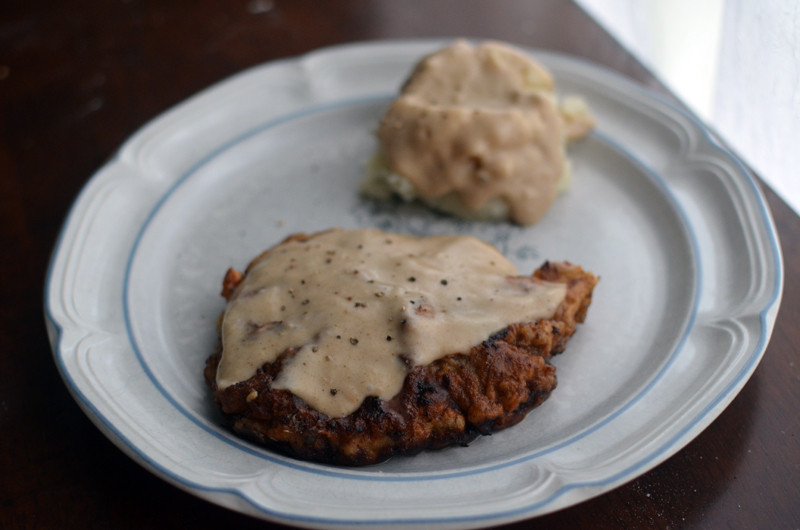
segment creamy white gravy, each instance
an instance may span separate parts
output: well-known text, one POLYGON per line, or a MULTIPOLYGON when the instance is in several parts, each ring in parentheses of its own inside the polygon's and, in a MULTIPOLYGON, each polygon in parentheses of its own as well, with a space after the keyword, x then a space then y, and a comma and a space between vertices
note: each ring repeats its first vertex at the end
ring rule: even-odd
POLYGON ((353 413, 368 395, 388 400, 398 393, 411 366, 428 364, 450 353, 466 352, 509 324, 551 317, 566 295, 565 285, 518 277, 516 268, 490 245, 471 237, 447 235, 419 237, 370 230, 335 230, 319 234, 305 241, 287 241, 255 259, 231 298, 222 322, 223 353, 216 378, 220 389, 251 377, 262 364, 272 362, 289 347, 297 350, 286 362, 272 387, 291 391, 316 409, 334 418, 353 413))
POLYGON ((454 192, 468 210, 478 210, 496 196, 508 203, 512 220, 525 226, 536 222, 552 204, 556 195, 559 181, 566 170, 565 143, 568 131, 579 136, 578 121, 573 119, 567 129, 556 102, 552 77, 546 70, 520 52, 500 43, 486 42, 474 48, 462 40, 422 60, 404 86, 401 94, 391 105, 381 122, 377 133, 388 169, 410 180, 419 195, 425 198, 438 198, 454 192))

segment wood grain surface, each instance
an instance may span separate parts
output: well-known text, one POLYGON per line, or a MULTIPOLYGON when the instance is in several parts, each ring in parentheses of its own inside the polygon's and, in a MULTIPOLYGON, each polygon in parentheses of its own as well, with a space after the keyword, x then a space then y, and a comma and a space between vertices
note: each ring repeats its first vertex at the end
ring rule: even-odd
MULTIPOLYGON (((671 98, 655 78, 575 5, 567 1, 497 0, 335 0, 237 0, 227 1, 65 0, 61 2, 6 0, 0 6, 0 291, 0 528, 279 528, 201 501, 154 476, 127 457, 100 433, 72 400, 54 365, 43 319, 43 285, 49 257, 71 203, 92 174, 144 123, 192 94, 243 69, 273 59, 297 55, 324 46, 371 39, 463 36, 495 39, 572 54, 613 69, 671 98)), ((765 193, 779 231, 785 262, 785 292, 774 333, 761 365, 733 403, 693 442, 660 466, 612 492, 559 512, 516 524, 508 528, 799 528, 800 520, 800 218, 765 187, 765 193)))

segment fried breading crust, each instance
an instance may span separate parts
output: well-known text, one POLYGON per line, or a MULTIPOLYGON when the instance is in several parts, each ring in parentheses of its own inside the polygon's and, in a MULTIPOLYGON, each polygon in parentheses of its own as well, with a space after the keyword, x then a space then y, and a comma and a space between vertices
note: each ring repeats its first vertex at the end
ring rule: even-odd
MULTIPOLYGON (((411 368, 400 393, 389 401, 369 396, 356 411, 344 418, 332 418, 308 406, 304 401, 285 390, 272 389, 270 385, 280 371, 283 361, 295 353, 291 349, 282 353, 275 362, 266 364, 251 379, 218 390, 215 379, 222 346, 207 360, 204 375, 232 429, 247 438, 284 453, 303 459, 325 463, 354 466, 380 462, 394 455, 418 453, 423 450, 468 443, 475 438, 516 424, 548 397, 557 384, 555 367, 548 362, 552 355, 562 352, 578 323, 583 322, 598 278, 578 266, 565 262, 546 262, 531 276, 535 279, 565 283, 568 292, 552 319, 512 324, 465 353, 454 353, 425 366, 411 368)), ((228 272, 222 292, 228 297, 242 278, 242 274, 228 272)))

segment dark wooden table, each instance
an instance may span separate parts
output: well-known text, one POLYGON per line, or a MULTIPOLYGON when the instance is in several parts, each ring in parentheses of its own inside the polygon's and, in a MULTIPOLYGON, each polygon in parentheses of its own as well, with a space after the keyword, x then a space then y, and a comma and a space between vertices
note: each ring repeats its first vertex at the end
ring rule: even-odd
MULTIPOLYGON (((156 115, 199 90, 254 64, 353 40, 418 37, 487 37, 573 54, 600 63, 666 95, 658 81, 576 6, 564 1, 501 0, 327 1, 303 0, 162 1, 132 0, 80 1, 6 0, 0 8, 0 241, 3 253, 0 268, 0 528, 262 528, 271 526, 204 502, 167 484, 131 461, 94 427, 70 397, 54 366, 44 327, 42 302, 45 271, 58 230, 75 196, 88 179, 129 135, 156 115)), ((696 440, 657 468, 610 493, 571 508, 513 526, 517 528, 636 527, 707 528, 800 528, 800 218, 766 187, 762 186, 778 227, 786 267, 783 303, 766 356, 738 397, 696 440)))

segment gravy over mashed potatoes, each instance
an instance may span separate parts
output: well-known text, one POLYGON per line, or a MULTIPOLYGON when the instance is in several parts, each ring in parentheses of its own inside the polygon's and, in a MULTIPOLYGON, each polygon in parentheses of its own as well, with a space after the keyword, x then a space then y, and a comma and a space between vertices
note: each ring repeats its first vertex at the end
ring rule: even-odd
POLYGON ((553 79, 546 70, 521 52, 501 43, 489 41, 474 47, 465 41, 458 42, 425 58, 418 64, 381 121, 378 132, 380 151, 370 163, 362 193, 382 200, 396 194, 407 200, 420 199, 436 208, 461 217, 486 220, 509 219, 521 225, 532 225, 548 210, 557 194, 569 184, 569 164, 566 158, 566 142, 586 135, 595 124, 582 101, 573 97, 559 104, 555 96, 553 79))

